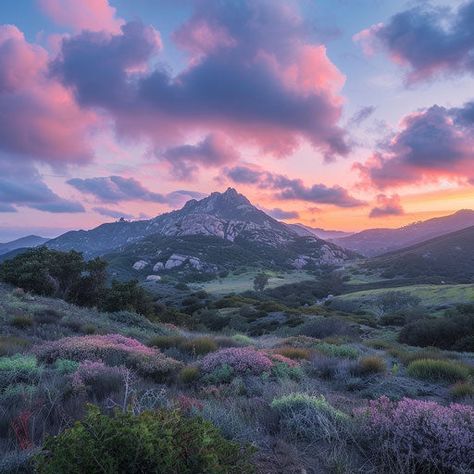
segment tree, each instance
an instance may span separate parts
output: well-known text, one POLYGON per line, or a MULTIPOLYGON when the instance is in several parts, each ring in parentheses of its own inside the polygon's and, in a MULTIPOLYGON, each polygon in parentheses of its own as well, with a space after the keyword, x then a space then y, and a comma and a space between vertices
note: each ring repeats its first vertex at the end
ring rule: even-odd
POLYGON ((268 283, 269 278, 267 274, 263 273, 258 273, 255 277, 253 282, 254 290, 260 292, 264 290, 268 283))

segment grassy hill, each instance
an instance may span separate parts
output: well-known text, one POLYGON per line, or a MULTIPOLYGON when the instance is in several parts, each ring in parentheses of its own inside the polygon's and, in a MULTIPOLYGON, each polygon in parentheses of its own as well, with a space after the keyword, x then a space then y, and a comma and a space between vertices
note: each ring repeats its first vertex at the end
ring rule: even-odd
POLYGON ((438 237, 402 250, 389 253, 371 260, 365 266, 370 269, 380 271, 383 277, 390 278, 401 276, 409 278, 418 277, 443 277, 447 282, 464 283, 474 282, 474 226, 462 230, 438 237))

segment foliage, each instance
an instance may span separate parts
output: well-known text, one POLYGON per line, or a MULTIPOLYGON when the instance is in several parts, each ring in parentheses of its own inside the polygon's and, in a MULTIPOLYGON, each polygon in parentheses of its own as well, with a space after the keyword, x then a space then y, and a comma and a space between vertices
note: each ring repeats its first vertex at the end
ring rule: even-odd
POLYGON ((253 284, 254 290, 260 292, 264 290, 268 283, 269 277, 267 274, 263 273, 258 273, 255 277, 253 281, 253 284))
POLYGON ((469 375, 469 369, 465 366, 456 362, 447 360, 420 359, 412 362, 408 366, 407 371, 409 375, 416 378, 438 382, 454 382, 466 380, 469 375))
POLYGON ((242 348, 225 348, 207 355, 200 361, 200 367, 204 373, 211 373, 215 370, 223 366, 228 366, 237 374, 253 374, 257 375, 271 370, 273 364, 269 356, 263 353, 248 347, 242 348))
POLYGON ((182 343, 186 341, 186 337, 179 335, 171 335, 167 336, 156 336, 150 339, 148 343, 149 346, 154 347, 161 349, 167 349, 175 347, 179 347, 182 343))
POLYGON ((458 399, 470 398, 470 397, 474 398, 474 383, 467 381, 465 382, 459 382, 453 385, 450 389, 450 393, 451 397, 457 400, 458 399))
POLYGON ((195 338, 186 340, 182 343, 180 347, 184 350, 191 353, 198 355, 204 355, 214 351, 218 350, 218 346, 216 342, 210 337, 203 336, 195 338))
POLYGON ((316 351, 329 356, 336 357, 352 359, 356 359, 360 354, 359 350, 353 347, 346 345, 340 345, 330 344, 325 342, 315 343, 314 348, 316 351))
POLYGON ((11 384, 23 382, 32 382, 36 380, 41 371, 41 367, 38 366, 35 356, 17 354, 12 356, 0 358, 0 390, 2 390, 11 384))
POLYGON ((296 437, 314 441, 321 439, 330 439, 338 436, 341 425, 347 421, 348 417, 342 412, 334 408, 328 403, 323 395, 318 396, 314 396, 303 393, 294 393, 272 400, 271 407, 279 413, 280 419, 280 425, 285 432, 292 437, 296 437))
POLYGON ((310 359, 311 355, 311 351, 308 349, 288 346, 284 346, 277 349, 276 352, 281 355, 290 359, 300 360, 301 359, 310 359))
POLYGON ((474 407, 456 404, 443 406, 431 401, 423 401, 405 398, 397 402, 391 402, 386 396, 374 401, 370 401, 367 409, 357 410, 355 414, 360 428, 361 441, 368 454, 375 457, 382 465, 382 472, 391 472, 392 466, 397 466, 400 472, 471 472, 474 467, 474 407))
POLYGON ((362 358, 358 361, 357 370, 359 374, 366 375, 380 373, 386 373, 386 364, 384 359, 380 357, 376 356, 367 356, 362 358))
POLYGON ((187 366, 183 368, 182 368, 180 372, 179 373, 179 379, 182 383, 186 384, 190 384, 197 380, 200 376, 200 371, 198 367, 194 366, 187 366))
POLYGON ((101 472, 110 474, 120 472, 132 474, 137 473, 171 473, 190 474, 199 472, 220 474, 252 472, 253 469, 249 462, 249 451, 241 449, 237 444, 225 440, 211 423, 197 417, 188 418, 183 416, 180 411, 166 411, 144 412, 137 416, 130 413, 117 413, 112 417, 102 415, 97 408, 91 407, 85 420, 76 424, 56 437, 47 439, 44 454, 38 455, 38 473, 43 474, 76 474, 101 472))

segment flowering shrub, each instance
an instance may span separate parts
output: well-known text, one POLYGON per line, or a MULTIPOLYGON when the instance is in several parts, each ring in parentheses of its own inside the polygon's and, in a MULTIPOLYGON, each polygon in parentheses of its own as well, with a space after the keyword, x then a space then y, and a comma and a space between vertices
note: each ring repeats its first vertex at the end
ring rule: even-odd
POLYGON ((271 407, 278 412, 280 419, 280 426, 290 436, 311 440, 320 439, 329 439, 337 437, 341 429, 348 419, 347 415, 331 406, 326 400, 323 395, 318 396, 314 396, 303 393, 293 393, 288 395, 277 398, 272 401, 271 407))
POLYGON ((397 402, 391 402, 386 396, 370 402, 367 409, 357 410, 355 414, 361 426, 361 438, 368 452, 384 463, 392 463, 405 472, 421 471, 426 472, 471 472, 474 468, 474 407, 458 404, 443 406, 433 402, 405 398, 397 402))
POLYGON ((59 358, 63 358, 80 361, 85 359, 90 360, 102 360, 108 363, 112 363, 119 364, 123 362, 132 354, 153 355, 157 352, 153 349, 146 346, 134 339, 117 334, 109 334, 107 335, 96 335, 69 337, 54 341, 48 341, 32 348, 32 352, 41 360, 48 362, 53 362, 59 358))
POLYGON ((127 369, 124 367, 114 367, 106 366, 102 361, 89 361, 87 360, 80 363, 76 371, 71 378, 72 388, 77 391, 85 390, 89 392, 99 399, 103 398, 110 393, 118 391, 121 388, 125 373, 127 369))
POLYGON ((37 346, 33 347, 32 351, 36 354, 38 358, 47 362, 52 362, 58 359, 68 359, 78 361, 101 361, 108 365, 126 365, 137 370, 142 376, 160 377, 182 366, 179 362, 165 356, 156 349, 148 347, 134 339, 117 334, 95 335, 64 338, 56 341, 49 341, 37 346))
POLYGON ((202 359, 200 364, 201 368, 204 373, 211 373, 215 370, 226 366, 230 367, 234 373, 241 375, 246 374, 253 374, 258 375, 264 372, 271 370, 273 363, 269 356, 263 353, 247 347, 240 348, 227 348, 208 354, 202 359))

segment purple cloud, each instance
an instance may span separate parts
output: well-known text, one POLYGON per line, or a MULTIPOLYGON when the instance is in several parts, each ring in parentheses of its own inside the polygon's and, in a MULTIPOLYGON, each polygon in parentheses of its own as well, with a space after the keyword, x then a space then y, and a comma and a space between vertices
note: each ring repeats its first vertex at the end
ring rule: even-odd
POLYGON ((95 207, 91 209, 93 210, 93 211, 104 216, 109 217, 116 219, 133 219, 136 217, 135 216, 113 209, 105 207, 95 207))
POLYGON ((316 184, 309 187, 305 186, 302 180, 298 179, 291 179, 283 175, 274 174, 264 171, 243 166, 238 166, 227 170, 227 176, 236 183, 257 185, 262 188, 271 189, 277 191, 275 197, 281 200, 298 200, 315 203, 324 204, 331 204, 340 207, 357 207, 365 205, 365 202, 357 199, 350 195, 347 190, 339 186, 329 187, 323 184, 316 184))
POLYGON ((359 163, 354 166, 361 172, 365 181, 378 188, 382 189, 403 184, 411 184, 424 181, 435 181, 442 177, 459 179, 463 181, 474 179, 474 102, 469 102, 462 107, 456 108, 444 108, 436 105, 424 110, 409 115, 403 119, 401 128, 395 135, 388 137, 385 144, 364 164, 359 163))
POLYGON ((367 42, 374 41, 384 47, 395 61, 408 66, 409 70, 408 81, 414 82, 430 78, 441 73, 447 74, 460 73, 474 73, 474 1, 472 0, 463 4, 455 11, 444 8, 435 7, 428 2, 392 16, 386 24, 377 25, 356 35, 356 39, 361 40, 367 47, 367 42))
POLYGON ((269 210, 265 210, 265 212, 275 219, 281 220, 294 219, 299 218, 299 213, 296 211, 287 211, 280 208, 274 208, 269 210))
POLYGON ((146 189, 140 182, 133 178, 125 178, 118 176, 108 176, 110 177, 80 178, 72 178, 66 182, 83 193, 90 194, 94 196, 103 202, 115 202, 137 200, 148 201, 162 203, 166 203, 167 201, 165 196, 161 194, 152 192, 146 189))
POLYGON ((174 146, 189 132, 211 129, 229 136, 236 142, 247 141, 268 152, 283 156, 294 150, 302 139, 308 140, 329 159, 349 152, 346 134, 338 125, 342 102, 337 92, 345 79, 327 57, 324 46, 310 43, 311 28, 284 2, 246 1, 231 3, 207 1, 196 2, 194 15, 175 34, 176 43, 190 53, 189 66, 173 77, 166 67, 150 68, 161 46, 153 29, 135 21, 123 25, 121 33, 115 35, 86 31, 64 40, 60 54, 51 67, 52 74, 73 91, 80 104, 103 109, 111 114, 121 136, 148 137, 157 147, 167 142, 174 146))

